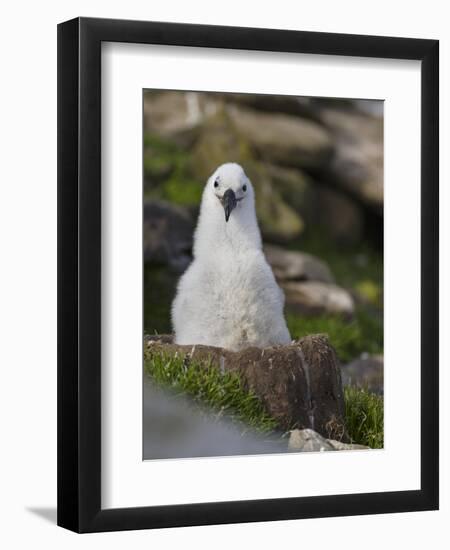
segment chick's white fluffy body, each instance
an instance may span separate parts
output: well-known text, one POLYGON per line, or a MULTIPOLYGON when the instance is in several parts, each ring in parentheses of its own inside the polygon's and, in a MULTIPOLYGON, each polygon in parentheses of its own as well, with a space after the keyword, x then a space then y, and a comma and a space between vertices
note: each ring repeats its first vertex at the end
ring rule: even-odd
POLYGON ((228 163, 219 167, 209 179, 204 189, 198 222, 194 237, 194 260, 179 281, 176 297, 172 305, 172 320, 176 344, 201 344, 225 348, 236 351, 251 346, 264 347, 291 342, 283 313, 284 297, 263 254, 261 238, 256 218, 254 192, 251 182, 238 164, 228 163), (236 196, 236 205, 226 222, 222 201, 224 193, 231 188, 236 196))

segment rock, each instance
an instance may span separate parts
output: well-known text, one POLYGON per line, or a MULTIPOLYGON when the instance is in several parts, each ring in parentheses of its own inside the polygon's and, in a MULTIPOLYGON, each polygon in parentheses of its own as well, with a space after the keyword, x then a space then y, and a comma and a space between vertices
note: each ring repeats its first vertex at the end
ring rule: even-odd
POLYGON ((323 437, 312 429, 304 429, 302 430, 296 429, 291 431, 288 444, 288 450, 293 451, 313 452, 330 451, 334 450, 334 449, 327 439, 323 437))
POLYGON ((320 116, 322 121, 332 134, 335 142, 335 149, 329 166, 327 170, 329 182, 340 186, 364 204, 368 206, 381 215, 383 210, 383 118, 346 110, 330 109, 323 109, 320 116))
POLYGON ((272 180, 272 184, 280 193, 285 202, 291 205, 303 218, 307 226, 313 230, 319 229, 327 237, 336 242, 344 244, 354 244, 361 241, 364 229, 364 216, 362 206, 347 193, 338 188, 314 179, 300 169, 288 168, 266 163, 265 167, 272 180))
POLYGON ((317 184, 315 188, 315 192, 314 203, 308 212, 304 212, 305 218, 310 226, 319 226, 327 237, 336 242, 348 245, 355 244, 362 241, 364 228, 364 215, 360 206, 354 199, 338 190, 325 185, 317 184))
POLYGON ((245 162, 251 159, 250 152, 246 143, 237 135, 225 110, 221 108, 218 113, 203 123, 197 142, 191 152, 191 159, 190 168, 194 176, 205 183, 215 169, 220 165, 226 162, 238 162, 246 169, 245 162))
POLYGON ((318 281, 288 281, 280 283, 285 293, 287 306, 304 314, 340 314, 346 317, 351 317, 354 313, 355 306, 354 301, 350 293, 337 285, 318 281))
POLYGON ((144 261, 159 264, 167 264, 180 271, 184 270, 191 260, 192 239, 194 224, 188 212, 182 208, 162 201, 154 201, 146 200, 144 204, 144 261))
POLYGON ((156 459, 204 457, 209 456, 223 456, 285 452, 287 447, 285 440, 267 438, 251 431, 246 426, 244 431, 241 426, 214 415, 208 414, 190 401, 188 397, 176 395, 155 387, 146 376, 144 382, 143 405, 143 460, 156 459))
POLYGON ((352 443, 345 443, 341 441, 338 441, 330 439, 332 440, 328 440, 332 445, 334 448, 334 450, 366 450, 370 449, 370 447, 358 444, 352 443))
POLYGON ((273 182, 264 164, 254 160, 248 143, 236 130, 227 113, 222 109, 215 116, 208 119, 202 127, 200 134, 191 155, 191 168, 193 175, 201 181, 205 181, 217 167, 223 163, 233 161, 241 164, 254 185, 256 197, 256 207, 258 219, 264 238, 277 242, 285 242, 296 238, 302 233, 304 225, 301 217, 282 197, 273 182))
POLYGON ((201 345, 183 346, 171 344, 157 336, 145 337, 144 356, 149 359, 156 354, 175 355, 186 357, 187 369, 190 361, 195 360, 208 366, 210 364, 224 372, 233 371, 239 373, 244 386, 255 393, 260 399, 267 412, 277 421, 279 429, 285 431, 297 428, 311 428, 328 437, 343 441, 347 440, 344 418, 345 407, 339 367, 335 352, 325 335, 311 335, 285 346, 278 346, 264 349, 250 348, 235 353, 224 349, 201 345))
POLYGON ((295 116, 302 117, 314 120, 318 120, 317 112, 318 110, 311 98, 299 96, 281 95, 251 94, 238 94, 228 93, 223 95, 224 101, 234 103, 260 111, 276 113, 282 113, 295 116))
POLYGON ((166 91, 162 92, 152 91, 144 94, 144 123, 145 131, 169 138, 179 145, 184 147, 192 145, 205 118, 214 114, 218 107, 219 101, 215 101, 215 95, 195 92, 166 91))
POLYGON ((384 388, 384 363, 382 355, 373 355, 371 356, 366 354, 342 367, 342 380, 344 385, 351 385, 366 389, 371 392, 379 394, 383 394, 384 388))
POLYGON ((310 120, 290 116, 283 114, 274 114, 255 111, 234 106, 230 106, 229 113, 237 130, 247 141, 257 157, 287 166, 296 167, 316 168, 321 167, 330 159, 332 151, 332 143, 328 132, 322 127, 310 120))
POLYGON ((304 429, 302 430, 296 429, 291 431, 288 444, 288 451, 316 452, 346 450, 360 450, 369 449, 369 447, 357 444, 343 443, 343 442, 325 438, 315 431, 310 429, 304 429))
POLYGON ((256 204, 256 210, 259 224, 264 239, 272 242, 283 243, 288 242, 297 238, 303 233, 304 227, 304 223, 302 218, 282 197, 274 185, 269 175, 265 170, 263 165, 255 161, 251 161, 244 164, 247 173, 255 187, 256 196, 255 200, 256 204))
POLYGON ((312 201, 315 196, 316 183, 303 170, 296 168, 290 168, 269 163, 264 162, 264 168, 267 174, 270 178, 273 186, 280 193, 281 197, 299 213, 304 217, 310 210, 312 201))
POLYGON ((359 99, 357 100, 353 100, 353 104, 356 109, 361 112, 367 114, 377 117, 383 117, 384 106, 384 102, 381 100, 359 99))
POLYGON ((271 266, 275 276, 279 281, 300 280, 308 280, 319 281, 327 283, 334 283, 334 278, 327 264, 314 256, 306 253, 295 251, 290 251, 274 245, 267 245, 263 248, 267 260, 271 266))
POLYGON ((266 163, 265 167, 272 180, 272 184, 279 192, 284 201, 293 207, 305 222, 307 227, 314 231, 318 229, 331 240, 341 244, 354 244, 360 242, 363 236, 364 226, 364 216, 362 206, 347 193, 338 188, 331 186, 313 178, 300 169, 288 168, 266 163))

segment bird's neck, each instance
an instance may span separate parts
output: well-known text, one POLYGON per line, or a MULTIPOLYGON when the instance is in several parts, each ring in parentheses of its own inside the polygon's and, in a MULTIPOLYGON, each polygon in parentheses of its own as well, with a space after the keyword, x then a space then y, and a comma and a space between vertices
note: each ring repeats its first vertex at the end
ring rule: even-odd
POLYGON ((235 218, 231 217, 227 223, 225 220, 204 216, 200 216, 195 235, 194 254, 195 258, 204 257, 210 257, 216 255, 231 254, 235 255, 240 254, 245 254, 253 251, 262 249, 261 235, 257 224, 256 217, 248 219, 244 221, 236 216, 235 218))

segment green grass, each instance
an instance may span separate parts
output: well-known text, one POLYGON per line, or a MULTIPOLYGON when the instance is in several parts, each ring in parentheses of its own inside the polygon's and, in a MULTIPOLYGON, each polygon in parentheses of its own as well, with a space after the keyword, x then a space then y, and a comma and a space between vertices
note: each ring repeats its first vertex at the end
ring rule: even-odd
POLYGON ((155 354, 146 358, 144 362, 144 371, 159 385, 170 389, 177 394, 188 394, 197 404, 211 408, 218 418, 225 416, 231 420, 262 433, 270 433, 276 428, 276 421, 266 413, 260 400, 254 393, 244 388, 240 377, 237 373, 229 372, 223 374, 209 362, 203 362, 189 361, 180 357, 170 357, 163 354, 155 354))
POLYGON ((203 189, 199 182, 194 180, 188 176, 175 172, 170 178, 165 181, 162 187, 162 198, 177 205, 198 207, 201 201, 203 189))
POLYGON ((189 165, 190 154, 173 143, 153 134, 147 133, 144 137, 144 173, 147 184, 145 191, 146 196, 150 198, 163 199, 178 205, 198 207, 200 202, 203 189, 203 185, 191 176, 189 165))
POLYGON ((346 413, 346 423, 348 432, 352 442, 368 446, 372 448, 383 448, 384 442, 384 414, 383 397, 369 392, 367 390, 354 387, 346 387, 344 390, 346 413))
POLYGON ((311 334, 323 333, 327 335, 341 362, 348 362, 366 352, 372 354, 383 353, 383 334, 382 321, 371 315, 363 307, 356 310, 355 318, 349 321, 337 315, 332 315, 313 317, 299 316, 287 313, 287 322, 292 338, 298 339, 311 334))

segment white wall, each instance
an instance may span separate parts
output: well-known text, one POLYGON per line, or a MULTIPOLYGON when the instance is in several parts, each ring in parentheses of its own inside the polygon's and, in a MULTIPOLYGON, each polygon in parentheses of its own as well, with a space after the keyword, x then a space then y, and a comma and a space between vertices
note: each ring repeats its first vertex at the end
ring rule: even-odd
POLYGON ((450 163, 448 153, 450 149, 450 34, 444 1, 405 1, 379 0, 375 3, 356 1, 275 2, 264 8, 260 2, 181 0, 150 2, 103 0, 67 0, 63 2, 19 2, 5 4, 2 10, 0 112, 1 149, 0 252, 2 260, 0 272, 0 362, 2 375, 0 381, 0 492, 1 544, 7 549, 45 543, 47 548, 95 547, 99 545, 164 548, 182 544, 184 548, 227 548, 232 544, 239 548, 254 544, 262 548, 272 548, 283 544, 312 545, 316 548, 380 548, 399 543, 408 548, 420 548, 434 541, 448 540, 446 520, 450 520, 450 487, 448 469, 450 462, 450 406, 444 390, 449 387, 449 345, 444 341, 450 330, 449 288, 441 288, 441 395, 442 411, 441 434, 441 512, 325 519, 100 535, 78 536, 57 528, 43 516, 54 518, 56 501, 56 23, 79 15, 297 29, 305 30, 434 38, 441 40, 441 278, 443 284, 450 279, 450 193, 449 189, 450 163))

